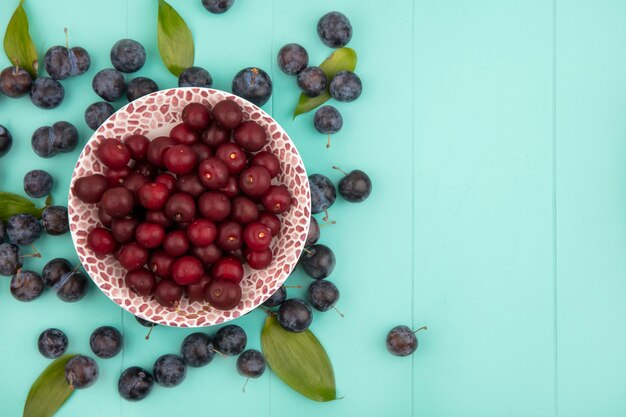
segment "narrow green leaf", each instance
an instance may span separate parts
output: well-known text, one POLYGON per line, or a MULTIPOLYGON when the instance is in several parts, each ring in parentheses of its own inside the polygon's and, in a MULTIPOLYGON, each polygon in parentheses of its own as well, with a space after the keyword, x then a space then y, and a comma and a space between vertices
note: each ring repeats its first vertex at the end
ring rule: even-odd
POLYGON ((66 381, 64 368, 67 362, 76 355, 70 354, 66 354, 56 359, 44 370, 33 384, 28 394, 24 408, 23 417, 51 417, 64 403, 74 391, 66 381))
POLYGON ((275 316, 270 316, 266 320, 261 337, 261 344, 263 352, 272 371, 293 389, 312 400, 322 402, 336 400, 336 392, 334 375, 332 365, 324 349, 318 340, 310 330, 299 333, 288 332, 281 327, 275 316))
POLYGON ((157 30, 159 51, 163 62, 170 72, 178 77, 183 70, 193 65, 194 59, 194 47, 193 38, 190 30, 181 16, 164 0, 159 0, 158 17, 158 26, 157 30))
POLYGON ((8 192, 0 192, 0 220, 5 221, 10 217, 17 214, 31 214, 36 217, 40 218, 45 207, 37 208, 33 202, 24 197, 8 192))
MULTIPOLYGON (((319 66, 325 74, 329 84, 331 79, 340 71, 354 71, 357 63, 357 54, 353 49, 345 47, 336 50, 319 66)), ((301 114, 311 111, 327 101, 331 98, 328 86, 326 91, 316 97, 311 98, 301 93, 299 101, 294 111, 293 118, 301 114)))
POLYGON ((35 79, 37 75, 37 67, 38 65, 36 49, 33 41, 29 33, 29 21, 23 6, 24 0, 20 1, 7 26, 4 38, 4 50, 10 62, 28 71, 32 78, 35 79))

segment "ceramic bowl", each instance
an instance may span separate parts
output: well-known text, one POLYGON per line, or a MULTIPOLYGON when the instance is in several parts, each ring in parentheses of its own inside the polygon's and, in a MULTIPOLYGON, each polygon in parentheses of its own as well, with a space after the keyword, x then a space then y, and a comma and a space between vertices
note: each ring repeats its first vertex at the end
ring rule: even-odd
POLYGON ((203 327, 228 322, 249 312, 261 304, 281 286, 294 268, 303 249, 309 226, 310 212, 310 192, 306 171, 302 160, 294 144, 282 127, 268 114, 255 105, 241 98, 219 90, 200 88, 175 88, 156 92, 133 101, 119 110, 97 129, 84 147, 72 175, 68 205, 71 235, 81 263, 93 281, 107 297, 134 315, 162 325, 182 327, 203 327), (252 270, 246 266, 242 287, 242 301, 232 310, 222 311, 200 302, 189 303, 185 296, 176 309, 168 309, 157 303, 153 297, 139 296, 132 292, 125 286, 124 279, 126 272, 112 255, 103 256, 97 255, 87 247, 87 235, 92 228, 99 225, 97 204, 84 204, 70 192, 75 180, 80 177, 96 173, 103 173, 105 168, 96 158, 94 152, 100 142, 106 138, 117 138, 121 140, 132 134, 142 134, 151 139, 167 134, 173 126, 181 122, 181 111, 188 103, 199 102, 210 107, 224 99, 235 100, 244 111, 244 120, 253 120, 265 128, 269 139, 265 149, 270 151, 280 159, 281 172, 272 182, 286 186, 292 194, 292 205, 289 211, 279 216, 282 222, 281 231, 270 246, 275 257, 270 266, 263 270, 252 270))

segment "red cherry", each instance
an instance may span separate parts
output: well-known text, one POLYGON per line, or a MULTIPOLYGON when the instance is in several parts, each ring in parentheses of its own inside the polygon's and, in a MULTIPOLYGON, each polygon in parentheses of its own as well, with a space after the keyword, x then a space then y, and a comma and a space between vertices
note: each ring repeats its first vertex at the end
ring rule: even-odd
POLYGON ((122 184, 124 188, 128 189, 134 195, 136 195, 138 190, 144 185, 150 182, 150 178, 141 174, 134 172, 126 178, 123 184, 122 184))
POLYGON ((247 157, 245 151, 240 147, 232 143, 225 143, 216 148, 215 156, 223 161, 226 165, 228 169, 228 174, 236 174, 242 171, 246 166, 247 161, 247 157))
POLYGON ((231 100, 223 100, 214 105, 212 113, 214 118, 220 125, 226 129, 233 129, 241 123, 243 116, 242 110, 238 104, 231 100))
POLYGON ((175 230, 167 234, 162 244, 163 250, 169 255, 173 257, 178 257, 186 253, 189 249, 190 244, 187 237, 185 232, 181 230, 175 230))
POLYGON ((198 281, 192 284, 186 285, 185 292, 190 302, 200 301, 204 301, 207 286, 208 286, 211 280, 210 275, 204 274, 198 281))
POLYGON ((166 184, 158 182, 152 182, 144 185, 138 189, 137 194, 139 202, 142 206, 149 210, 160 210, 167 202, 170 192, 166 184))
POLYGON ((122 247, 120 251, 118 256, 118 260, 122 267, 128 270, 133 270, 137 269, 141 267, 147 262, 149 254, 147 250, 135 242, 126 244, 122 247))
POLYGON ((255 152, 260 150, 267 144, 267 136, 264 128, 254 121, 247 121, 240 124, 233 132, 233 138, 236 143, 248 152, 255 152))
POLYGON ((255 166, 262 166, 267 169, 270 174, 271 178, 276 177, 280 171, 280 163, 278 159, 275 155, 270 152, 266 151, 261 151, 256 154, 252 157, 250 161, 250 165, 255 166))
POLYGON ((74 195, 84 203, 97 203, 100 201, 103 194, 109 187, 107 179, 102 174, 94 174, 79 178, 76 180, 72 189, 74 195))
POLYGON ((231 203, 227 196, 220 192, 216 191, 209 191, 202 194, 198 200, 198 209, 202 216, 212 221, 217 222, 225 220, 231 212, 231 203))
POLYGON ((161 173, 163 174, 159 174, 155 179, 154 182, 164 184, 167 188, 169 192, 175 191, 174 190, 176 185, 176 181, 177 179, 172 174, 166 173, 161 173))
POLYGON ((237 283, 230 281, 217 279, 213 279, 207 286, 205 294, 205 300, 213 307, 220 310, 231 310, 241 303, 242 293, 241 287, 237 283))
POLYGON ((166 150, 164 157, 164 164, 168 170, 175 174, 180 175, 188 173, 195 168, 197 161, 197 155, 193 149, 186 145, 176 145, 166 150))
POLYGON ((182 118, 183 122, 190 128, 194 130, 198 131, 206 129, 209 125, 212 119, 211 113, 209 111, 205 106, 199 103, 190 103, 183 108, 182 113, 182 118))
POLYGON ((271 242, 272 236, 270 228, 263 224, 258 222, 254 222, 247 225, 244 230, 243 234, 243 238, 245 243, 250 250, 255 251, 262 251, 268 248, 271 242))
POLYGON ((123 187, 113 187, 104 192, 101 199, 101 206, 108 214, 114 218, 121 218, 126 216, 132 212, 134 204, 134 197, 132 192, 123 187))
POLYGON ((232 199, 233 198, 240 194, 240 192, 238 184, 238 178, 234 176, 229 176, 229 177, 226 183, 223 187, 222 187, 217 190, 223 193, 227 196, 227 197, 232 199))
POLYGON ((243 232, 242 227, 240 224, 233 221, 225 221, 219 225, 218 230, 218 234, 216 242, 218 246, 222 249, 227 251, 231 251, 240 248, 243 244, 243 239, 242 234, 243 232))
POLYGON ((148 149, 150 142, 146 136, 138 134, 129 136, 124 139, 124 143, 129 150, 133 160, 138 161, 144 160, 146 158, 148 149))
POLYGON ((165 213, 168 217, 176 222, 187 222, 193 219, 196 214, 196 208, 194 199, 188 194, 178 192, 169 197, 165 205, 165 213))
POLYGON ((113 219, 111 226, 111 230, 114 237, 117 242, 122 243, 126 243, 130 242, 134 239, 136 227, 138 226, 139 222, 133 218, 128 219, 113 219))
POLYGON ((252 251, 248 248, 244 248, 244 255, 250 267, 253 269, 259 270, 267 268, 272 262, 273 256, 271 249, 267 248, 262 251, 252 251))
POLYGON ((109 186, 114 187, 118 186, 124 183, 125 179, 132 174, 133 170, 128 165, 119 170, 114 170, 107 168, 105 172, 105 176, 109 184, 109 186))
POLYGON ((90 248, 96 253, 99 254, 104 255, 112 253, 116 250, 118 245, 110 231, 104 228, 100 227, 95 227, 89 232, 87 240, 88 246, 90 248))
POLYGON ((113 218, 104 211, 101 206, 99 206, 98 213, 98 217, 103 226, 107 228, 110 228, 113 220, 113 218))
POLYGON ((166 279, 171 278, 172 265, 176 259, 165 252, 161 250, 153 252, 148 262, 148 266, 151 271, 158 277, 166 279))
POLYGON ((210 157, 200 162, 198 169, 199 178, 201 182, 206 188, 213 189, 217 189, 225 185, 228 179, 228 166, 221 159, 214 157, 210 157))
POLYGON ((145 219, 147 222, 159 224, 165 228, 169 228, 174 225, 173 221, 165 215, 164 211, 160 210, 148 210, 145 214, 145 219))
POLYGON ((269 190, 262 197, 261 201, 265 209, 269 212, 275 214, 279 214, 288 211, 291 205, 291 196, 288 190, 283 186, 271 186, 269 190))
POLYGON ((221 127, 217 124, 213 123, 209 128, 203 131, 200 139, 203 143, 212 148, 215 148, 224 143, 230 140, 230 131, 221 127))
POLYGON ((256 203, 244 196, 237 196, 232 200, 231 205, 231 218, 235 221, 244 225, 257 220, 259 213, 256 203))
POLYGON ((187 174, 178 176, 176 180, 176 187, 175 185, 177 191, 191 195, 194 198, 198 198, 206 189, 202 184, 197 174, 193 172, 187 174))
POLYGON ((153 273, 145 268, 140 268, 132 271, 128 271, 125 277, 125 285, 133 292, 141 296, 151 296, 157 285, 156 279, 153 273))
POLYGON ((192 284, 200 280, 204 272, 203 264, 196 258, 192 256, 183 256, 175 261, 172 266, 172 277, 175 282, 180 285, 187 285, 192 284))
POLYGON ((147 161, 139 161, 132 165, 133 172, 140 174, 151 179, 155 177, 158 173, 158 168, 153 165, 147 161))
POLYGON ((243 279, 244 271, 242 263, 238 260, 233 257, 223 257, 216 262, 211 269, 211 274, 214 279, 222 279, 238 283, 243 279))
POLYGON ((169 134, 170 137, 179 144, 190 145, 197 142, 199 137, 198 133, 183 123, 181 123, 172 128, 169 134))
POLYGON ((211 148, 203 143, 196 143, 192 145, 191 144, 191 149, 196 153, 198 162, 208 158, 212 156, 212 153, 211 148))
POLYGON ((131 155, 129 149, 120 140, 108 138, 110 139, 105 139, 99 144, 95 153, 98 159, 106 166, 114 170, 119 170, 125 167, 129 163, 131 155))
POLYGON ((154 293, 156 301, 161 305, 167 308, 171 308, 177 306, 181 299, 184 291, 182 287, 170 280, 161 280, 157 285, 154 293))
POLYGON ((164 227, 158 224, 154 223, 141 223, 136 227, 135 235, 137 243, 146 248, 151 249, 159 247, 163 241, 165 237, 165 231, 164 227))
POLYGON ((192 247, 190 253, 202 261, 204 265, 208 267, 222 257, 222 252, 220 248, 214 243, 210 244, 211 245, 201 247, 197 246, 192 247))
POLYGON ((215 225, 212 221, 205 219, 196 219, 189 224, 186 230, 188 238, 192 245, 199 246, 206 246, 212 243, 215 239, 217 235, 217 229, 215 225))
POLYGON ((244 169, 239 176, 239 186, 242 192, 251 197, 260 197, 268 191, 271 185, 271 177, 267 169, 261 166, 251 166, 251 167, 244 169))
POLYGON ((164 168, 165 166, 163 160, 166 151, 177 143, 173 139, 168 136, 160 136, 151 141, 148 148, 147 155, 147 160, 153 165, 159 168, 164 168))
POLYGON ((277 216, 273 214, 266 211, 260 211, 257 221, 269 227, 272 233, 272 236, 278 236, 281 227, 281 223, 277 216))

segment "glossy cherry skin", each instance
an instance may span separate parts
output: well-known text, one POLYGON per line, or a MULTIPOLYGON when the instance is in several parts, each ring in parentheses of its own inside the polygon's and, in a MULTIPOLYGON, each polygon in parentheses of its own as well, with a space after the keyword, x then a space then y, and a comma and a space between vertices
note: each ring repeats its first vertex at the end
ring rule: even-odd
POLYGON ((139 161, 133 164, 132 167, 133 172, 140 174, 151 179, 155 178, 158 173, 158 168, 154 166, 148 161, 144 160, 145 161, 139 161))
POLYGON ((213 264, 211 271, 211 276, 215 279, 221 279, 231 281, 237 283, 241 282, 243 278, 244 273, 244 269, 242 263, 234 257, 223 257, 213 264))
POLYGON ((175 307, 180 301, 183 295, 184 291, 182 287, 171 280, 161 280, 157 285, 154 293, 156 301, 163 306, 168 308, 175 307))
POLYGON ((113 220, 113 218, 109 215, 101 208, 103 207, 99 207, 98 212, 98 216, 99 220, 102 224, 104 226, 107 228, 110 228, 113 220))
POLYGON ((206 189, 202 184, 198 176, 195 172, 193 172, 183 175, 179 175, 176 180, 175 190, 177 191, 191 195, 194 198, 198 198, 206 189))
POLYGON ((169 255, 165 251, 159 250, 151 254, 148 263, 148 268, 157 276, 161 278, 167 279, 171 278, 172 266, 175 260, 175 258, 169 255))
POLYGON ((190 145, 197 142, 199 138, 199 134, 184 123, 180 123, 171 129, 169 136, 175 141, 179 144, 190 145))
POLYGON ((146 159, 148 149, 150 142, 146 136, 137 134, 126 137, 123 142, 126 146, 130 152, 132 160, 139 161, 146 159))
POLYGON ((199 103, 190 103, 183 108, 182 113, 182 118, 183 122, 190 128, 194 130, 199 131, 206 129, 212 121, 212 117, 210 112, 207 107, 199 103))
POLYGON ((242 292, 240 285, 232 281, 217 279, 213 279, 207 286, 205 294, 205 300, 213 307, 220 310, 230 310, 236 307, 241 302, 242 292))
POLYGON ((166 235, 162 245, 163 250, 169 255, 173 257, 178 257, 184 254, 189 250, 190 244, 185 232, 182 230, 174 230, 166 235))
POLYGON ((138 190, 144 185, 150 183, 150 178, 141 174, 134 172, 126 178, 122 186, 130 191, 133 195, 137 195, 138 190))
POLYGON ((165 173, 161 173, 155 178, 154 182, 164 184, 167 188, 169 192, 171 192, 175 190, 177 178, 172 175, 173 174, 165 173))
POLYGON ((205 273, 198 281, 192 284, 186 285, 185 292, 190 302, 200 301, 204 301, 205 297, 206 289, 211 281, 211 277, 205 273))
POLYGON ((212 112, 214 120, 221 126, 227 129, 233 129, 241 123, 243 116, 242 110, 238 104, 231 100, 222 100, 215 105, 212 112))
POLYGON ((249 152, 256 152, 262 149, 267 143, 267 136, 264 128, 254 121, 247 121, 241 123, 233 132, 233 139, 240 147, 249 152))
POLYGON ((126 166, 119 170, 114 170, 107 168, 105 172, 105 176, 108 182, 111 187, 115 187, 120 185, 124 183, 125 179, 132 174, 133 170, 130 166, 126 166))
POLYGON ((75 196, 84 203, 92 204, 100 201, 103 194, 109 187, 109 183, 105 176, 98 174, 94 174, 79 178, 76 180, 72 189, 75 196))
POLYGON ((128 270, 134 270, 139 268, 143 266, 148 260, 149 254, 148 250, 141 246, 135 242, 126 244, 122 247, 118 255, 118 260, 123 267, 128 270))
POLYGON ((259 270, 267 268, 272 262, 273 256, 271 249, 267 248, 262 251, 252 251, 248 248, 244 248, 244 255, 249 266, 253 269, 259 270))
POLYGON ((98 159, 106 166, 114 170, 119 170, 126 166, 129 162, 132 155, 126 145, 117 139, 110 139, 105 139, 99 144, 95 153, 98 159))
POLYGON ((267 169, 261 166, 251 166, 242 171, 239 177, 239 187, 243 193, 251 197, 260 197, 268 191, 271 185, 271 177, 267 169))
POLYGON ((191 144, 191 149, 196 153, 198 162, 208 158, 212 156, 212 153, 211 148, 203 143, 196 143, 192 145, 191 144))
POLYGON ((194 199, 188 194, 182 193, 175 193, 169 197, 165 205, 165 214, 170 218, 176 222, 187 222, 193 219, 196 214, 196 208, 194 199))
POLYGON ((229 171, 227 164, 217 157, 210 157, 200 162, 198 169, 199 178, 203 186, 209 189, 215 190, 225 185, 228 179, 229 171))
POLYGON ((238 178, 235 176, 229 176, 229 177, 226 183, 223 187, 222 187, 217 190, 223 193, 227 196, 227 197, 232 199, 233 198, 240 194, 240 191, 238 183, 238 178))
POLYGON ((225 143, 216 148, 215 156, 223 161, 226 165, 228 169, 228 173, 232 175, 237 174, 243 170, 246 166, 247 161, 247 157, 245 151, 240 147, 232 143, 225 143))
POLYGON ((226 219, 229 215, 231 211, 231 202, 227 196, 220 192, 216 191, 209 191, 202 194, 198 200, 198 210, 202 215, 203 217, 215 222, 220 222, 226 219))
POLYGON ((95 227, 89 232, 87 240, 89 248, 90 248, 97 254, 104 255, 112 253, 116 250, 118 246, 117 242, 110 231, 101 227, 95 227))
POLYGON ((217 235, 217 228, 213 222, 209 220, 205 219, 196 219, 190 223, 186 229, 187 235, 191 244, 195 246, 206 246, 212 243, 216 239, 217 235))
POLYGON ((236 196, 231 202, 231 218, 235 221, 243 225, 257 220, 259 215, 259 211, 256 204, 251 200, 244 196, 236 196))
POLYGON ((195 246, 191 248, 190 253, 202 261, 205 266, 207 267, 214 263, 222 257, 222 250, 214 243, 203 247, 195 246))
POLYGON ((122 243, 126 243, 130 242, 134 239, 135 235, 135 230, 139 223, 136 219, 132 218, 128 219, 113 219, 111 226, 111 230, 114 237, 117 242, 122 243))
POLYGON ((165 153, 168 149, 177 144, 173 139, 168 136, 160 136, 151 141, 148 148, 147 155, 147 159, 150 163, 159 168, 165 168, 164 161, 163 161, 165 153))
POLYGON ((136 227, 135 234, 136 242, 140 245, 144 247, 149 249, 153 249, 159 247, 163 241, 165 237, 165 231, 164 227, 158 224, 154 223, 141 223, 136 227))
POLYGON ((145 184, 137 190, 137 195, 139 203, 145 208, 149 210, 159 210, 164 207, 168 199, 170 192, 167 185, 159 182, 154 182, 152 183, 145 184))
POLYGON ((276 177, 280 171, 280 163, 278 159, 275 155, 270 152, 266 151, 261 151, 254 155, 250 160, 250 165, 255 166, 261 166, 267 169, 270 174, 271 178, 276 177))
POLYGON ((259 252, 264 250, 268 248, 271 244, 272 234, 270 228, 263 224, 259 222, 254 222, 247 225, 244 230, 243 235, 244 241, 247 246, 250 250, 259 252))
POLYGON ((112 218, 121 218, 126 216, 132 212, 134 204, 134 196, 129 190, 123 187, 113 187, 104 192, 101 199, 101 206, 112 218))
POLYGON ((174 221, 169 218, 165 215, 164 211, 160 210, 149 210, 145 212, 145 219, 147 222, 159 224, 165 228, 169 228, 174 225, 174 221))
POLYGON ((200 138, 201 142, 212 148, 216 148, 220 145, 224 143, 229 141, 230 137, 230 131, 221 127, 218 124, 214 123, 207 128, 207 129, 203 131, 200 138))
POLYGON ((164 157, 164 164, 169 171, 177 175, 187 174, 193 170, 197 163, 198 157, 195 151, 190 146, 184 145, 176 145, 166 150, 164 157))
POLYGON ((272 236, 276 236, 280 233, 281 223, 277 216, 273 214, 266 211, 260 211, 257 221, 269 227, 272 233, 272 236))
POLYGON ((172 266, 172 277, 175 282, 180 285, 187 285, 192 284, 200 280, 200 279, 204 273, 204 268, 202 262, 193 256, 184 256, 175 260, 172 266))
POLYGON ((291 205, 291 196, 288 190, 283 186, 271 186, 269 190, 263 196, 261 200, 264 207, 268 212, 275 214, 279 214, 288 211, 291 205))
POLYGON ((225 221, 218 226, 218 234, 216 242, 218 246, 222 249, 227 251, 231 251, 240 248, 243 244, 243 237, 242 235, 243 231, 242 226, 238 223, 234 221, 225 221))
POLYGON ((154 274, 145 268, 140 268, 132 271, 128 271, 125 277, 125 285, 133 292, 142 296, 148 296, 152 294, 156 288, 157 282, 154 274))

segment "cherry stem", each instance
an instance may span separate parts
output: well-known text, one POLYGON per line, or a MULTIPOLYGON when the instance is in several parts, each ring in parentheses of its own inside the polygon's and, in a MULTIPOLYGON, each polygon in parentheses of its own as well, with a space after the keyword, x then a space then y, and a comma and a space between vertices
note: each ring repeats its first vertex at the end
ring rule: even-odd
POLYGON ((69 40, 68 29, 66 28, 64 28, 64 31, 66 39, 66 49, 69 49, 69 40))
POLYGON ((344 318, 345 317, 343 313, 334 306, 332 308, 339 314, 341 318, 344 318))
POLYGON ((307 253, 309 255, 313 255, 313 252, 306 248, 303 248, 303 251, 307 253))
POLYGON ((324 208, 323 210, 325 214, 323 218, 321 219, 325 222, 328 222, 329 220, 329 214, 327 208, 324 208))
POLYGON ((248 382, 250 378, 248 378, 250 377, 246 378, 246 380, 242 389, 243 394, 244 393, 246 392, 245 389, 248 382))
POLYGON ((155 326, 154 322, 150 327, 150 328, 148 332, 145 337, 145 340, 149 340, 150 337, 152 332, 155 327, 155 326))
POLYGON ((340 168, 336 166, 332 166, 332 168, 339 171, 345 175, 347 176, 348 174, 340 168))
POLYGON ((22 255, 21 254, 21 258, 41 258, 41 255, 37 250, 33 244, 31 244, 31 246, 34 252, 30 254, 22 255))
POLYGON ((331 136, 329 132, 326 146, 327 149, 330 148, 331 142, 331 136))
POLYGON ((303 287, 300 285, 288 285, 290 286, 285 285, 284 288, 294 288, 299 289, 303 287))
POLYGON ((211 349, 213 352, 219 355, 223 358, 227 358, 227 355, 226 355, 220 351, 215 349, 211 349))
POLYGON ((422 330, 427 330, 427 326, 424 326, 417 329, 418 330, 413 331, 414 334, 422 330))
POLYGON ((320 228, 327 227, 327 226, 336 224, 336 221, 334 220, 330 220, 332 221, 325 222, 319 225, 320 228))

